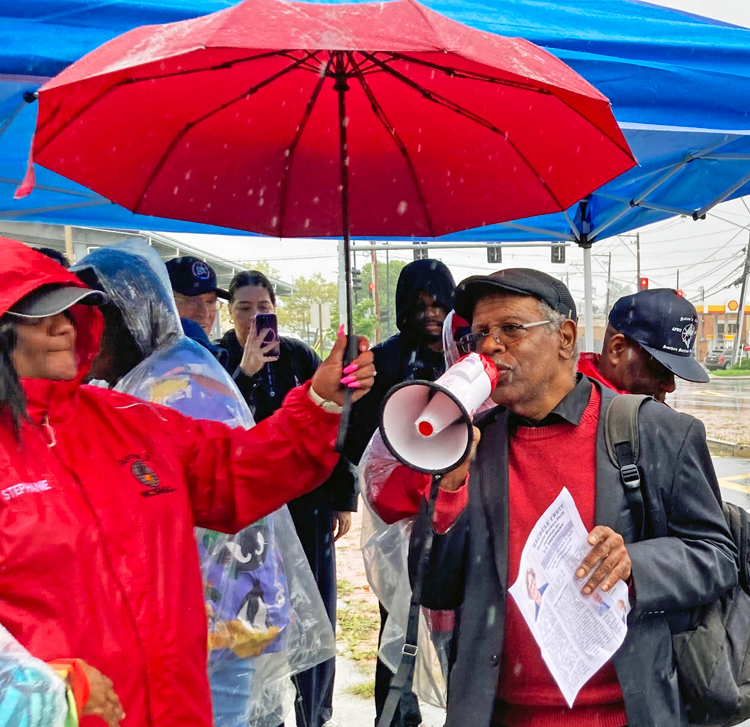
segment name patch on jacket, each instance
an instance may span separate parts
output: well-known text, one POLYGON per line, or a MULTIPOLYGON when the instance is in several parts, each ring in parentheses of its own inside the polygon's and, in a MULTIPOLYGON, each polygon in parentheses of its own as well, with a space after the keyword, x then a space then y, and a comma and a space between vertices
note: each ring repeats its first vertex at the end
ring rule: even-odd
POLYGON ((38 480, 40 481, 28 483, 20 483, 6 488, 0 491, 3 500, 9 501, 26 494, 43 492, 52 489, 47 480, 38 480))
POLYGON ((146 463, 147 457, 131 454, 119 461, 122 466, 129 466, 130 471, 133 476, 144 489, 139 493, 144 497, 151 497, 159 495, 166 494, 176 491, 176 488, 171 487, 161 484, 158 476, 154 469, 146 463))

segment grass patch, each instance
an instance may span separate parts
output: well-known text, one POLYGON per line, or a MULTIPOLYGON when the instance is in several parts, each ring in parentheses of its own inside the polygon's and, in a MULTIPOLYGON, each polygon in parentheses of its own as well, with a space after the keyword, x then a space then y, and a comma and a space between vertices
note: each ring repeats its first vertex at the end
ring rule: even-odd
POLYGON ((347 608, 338 611, 337 618, 344 639, 354 661, 374 661, 377 657, 377 640, 380 624, 379 613, 377 607, 361 600, 353 599, 347 603, 347 608))
POLYGON ((363 699, 370 700, 374 699, 375 691, 375 680, 373 679, 362 683, 350 685, 345 691, 349 694, 363 699))
POLYGON ((350 581, 344 580, 337 580, 337 593, 339 598, 349 595, 355 590, 355 586, 350 581))
POLYGON ((746 377, 750 376, 750 369, 746 368, 731 368, 727 370, 717 370, 709 372, 713 375, 720 377, 740 377, 738 376, 746 377))

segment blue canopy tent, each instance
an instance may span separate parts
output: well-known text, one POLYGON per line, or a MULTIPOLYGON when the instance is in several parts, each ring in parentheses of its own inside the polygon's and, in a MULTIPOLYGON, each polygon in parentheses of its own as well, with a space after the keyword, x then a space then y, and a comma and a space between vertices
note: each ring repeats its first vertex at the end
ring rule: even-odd
MULTIPOLYGON (((432 8, 463 23, 498 34, 524 37, 552 51, 608 96, 640 166, 616 179, 567 212, 457 233, 444 238, 451 241, 572 240, 589 249, 592 242, 682 213, 698 219, 716 204, 750 191, 750 30, 630 0, 425 0, 432 8)), ((30 92, 71 62, 113 36, 137 25, 177 20, 215 11, 232 3, 215 0, 117 0, 38 0, 23 5, 15 0, 0 0, 0 219, 131 229, 233 233, 205 226, 131 214, 86 189, 38 167, 36 191, 25 200, 13 201, 13 191, 24 174, 36 116, 30 92)))

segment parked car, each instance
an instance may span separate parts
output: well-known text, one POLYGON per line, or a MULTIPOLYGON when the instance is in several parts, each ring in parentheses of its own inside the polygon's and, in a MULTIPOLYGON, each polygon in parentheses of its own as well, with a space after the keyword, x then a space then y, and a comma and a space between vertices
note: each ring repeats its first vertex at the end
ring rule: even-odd
POLYGON ((732 349, 730 348, 721 351, 715 351, 708 353, 704 361, 704 365, 709 371, 714 370, 721 369, 725 370, 731 368, 732 358, 732 349))

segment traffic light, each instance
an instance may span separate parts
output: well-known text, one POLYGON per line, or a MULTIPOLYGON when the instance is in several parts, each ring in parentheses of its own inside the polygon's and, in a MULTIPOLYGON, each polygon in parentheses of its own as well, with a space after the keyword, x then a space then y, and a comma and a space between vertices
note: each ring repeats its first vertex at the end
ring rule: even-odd
POLYGON ((566 248, 564 244, 551 244, 551 262, 553 263, 564 264, 566 261, 566 248))
POLYGON ((487 263, 502 263, 502 250, 500 245, 489 245, 487 248, 487 263))
POLYGON ((641 277, 639 280, 638 285, 638 290, 641 291, 647 290, 649 286, 649 279, 645 277, 641 277))
POLYGON ((362 290, 361 270, 352 267, 351 272, 351 279, 352 289, 354 292, 358 292, 362 290))
POLYGON ((677 295, 681 297, 684 297, 684 294, 682 290, 680 289, 681 290, 676 290, 677 295))
POLYGON ((373 297, 374 285, 372 282, 368 284, 369 296, 371 298, 373 297))

